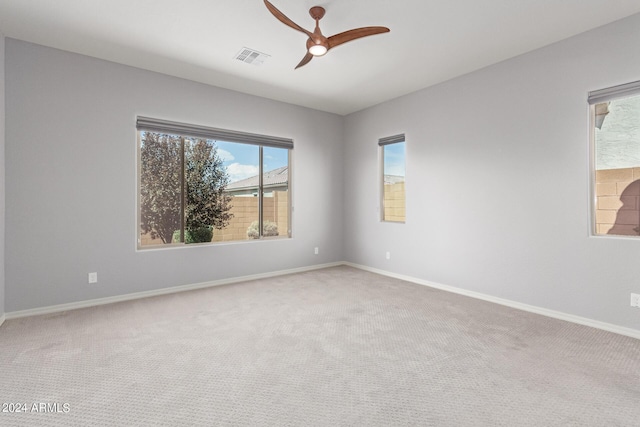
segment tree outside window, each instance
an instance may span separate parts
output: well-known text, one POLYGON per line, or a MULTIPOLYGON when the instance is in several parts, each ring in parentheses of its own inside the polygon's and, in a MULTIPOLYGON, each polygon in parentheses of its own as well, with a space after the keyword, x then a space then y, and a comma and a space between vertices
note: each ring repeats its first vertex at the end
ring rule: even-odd
POLYGON ((221 229, 227 226, 231 218, 232 197, 224 191, 230 180, 214 142, 203 139, 151 132, 142 132, 140 153, 141 161, 140 189, 141 221, 141 232, 150 234, 153 239, 159 239, 166 244, 179 242, 190 243, 211 242, 213 229, 221 229))

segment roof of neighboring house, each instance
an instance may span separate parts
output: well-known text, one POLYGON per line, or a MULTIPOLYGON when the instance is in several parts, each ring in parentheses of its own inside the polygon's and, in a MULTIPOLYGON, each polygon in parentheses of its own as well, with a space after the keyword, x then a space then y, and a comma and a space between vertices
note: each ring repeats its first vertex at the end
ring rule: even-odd
MULTIPOLYGON (((263 173, 263 187, 275 186, 288 183, 288 166, 285 166, 263 173)), ((230 183, 226 186, 226 191, 234 191, 249 188, 257 188, 259 184, 259 174, 251 177, 230 183)))
POLYGON ((384 175, 384 183, 387 184, 394 184, 402 182, 406 181, 404 176, 392 175, 384 175))

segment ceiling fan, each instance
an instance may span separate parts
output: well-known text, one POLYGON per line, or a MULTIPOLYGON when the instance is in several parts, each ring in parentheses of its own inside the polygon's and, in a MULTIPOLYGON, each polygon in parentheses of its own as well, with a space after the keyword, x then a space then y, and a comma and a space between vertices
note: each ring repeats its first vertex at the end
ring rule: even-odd
POLYGON ((365 27, 349 30, 326 38, 321 32, 319 26, 319 20, 325 15, 325 8, 318 6, 314 6, 308 12, 317 23, 313 32, 308 31, 295 23, 280 11, 272 4, 267 0, 263 0, 268 9, 278 20, 296 30, 305 33, 309 38, 306 44, 307 52, 299 64, 295 67, 296 69, 309 63, 314 56, 321 56, 327 53, 330 49, 339 45, 359 38, 382 33, 389 32, 389 28, 377 26, 371 27, 365 27))

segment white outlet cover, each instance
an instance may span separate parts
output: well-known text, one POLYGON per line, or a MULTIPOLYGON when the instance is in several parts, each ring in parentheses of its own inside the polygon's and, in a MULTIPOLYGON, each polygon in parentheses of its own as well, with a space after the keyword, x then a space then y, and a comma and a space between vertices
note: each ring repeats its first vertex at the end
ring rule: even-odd
POLYGON ((631 293, 630 304, 633 308, 634 307, 640 308, 640 294, 631 293))
POLYGON ((97 272, 93 272, 88 274, 88 283, 97 283, 97 272))

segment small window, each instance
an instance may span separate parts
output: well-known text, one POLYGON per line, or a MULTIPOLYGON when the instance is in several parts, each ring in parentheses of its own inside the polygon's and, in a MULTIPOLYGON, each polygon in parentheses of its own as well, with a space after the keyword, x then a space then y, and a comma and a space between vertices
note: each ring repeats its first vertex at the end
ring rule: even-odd
POLYGON ((589 93, 591 117, 592 150, 594 169, 593 177, 594 209, 595 213, 594 217, 593 232, 598 235, 640 236, 640 81, 629 84, 589 93))
POLYGON ((391 137, 379 139, 379 144, 381 153, 380 157, 382 162, 381 172, 381 217, 382 221, 395 222, 399 222, 404 223, 406 219, 405 198, 405 138, 403 134, 391 137))
POLYGON ((138 244, 139 248, 198 243, 225 242, 290 236, 290 154, 293 144, 291 140, 143 118, 138 118, 139 162, 138 209, 139 219, 138 244))

